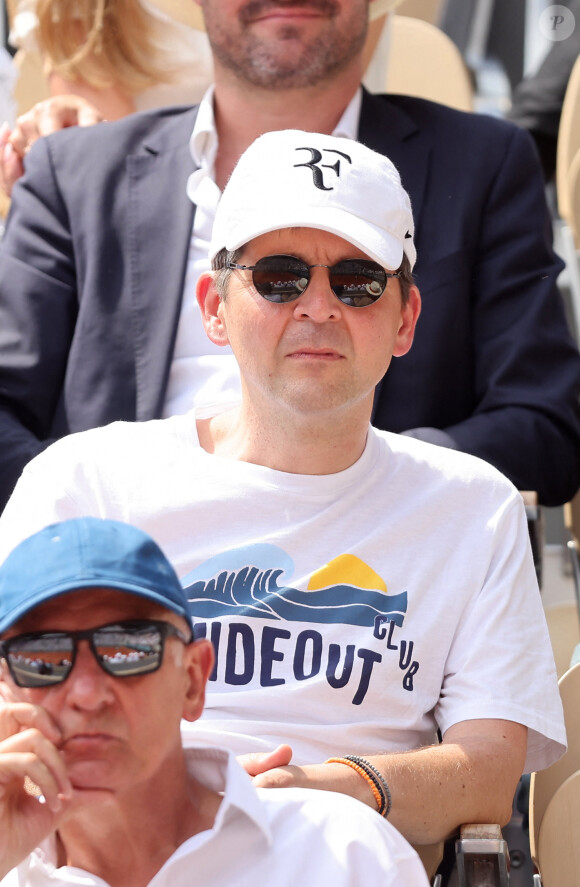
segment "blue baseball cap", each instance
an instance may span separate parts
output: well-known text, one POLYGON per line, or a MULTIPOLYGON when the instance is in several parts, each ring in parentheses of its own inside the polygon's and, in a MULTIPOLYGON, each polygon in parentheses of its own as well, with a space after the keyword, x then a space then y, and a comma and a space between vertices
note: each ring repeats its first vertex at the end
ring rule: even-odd
POLYGON ((187 597, 173 568, 159 547, 150 536, 133 526, 122 522, 91 517, 82 517, 50 525, 21 542, 10 554, 0 567, 0 632, 6 630, 30 610, 50 599, 74 590, 98 587, 116 589, 136 595, 159 604, 183 617, 191 624, 187 597))

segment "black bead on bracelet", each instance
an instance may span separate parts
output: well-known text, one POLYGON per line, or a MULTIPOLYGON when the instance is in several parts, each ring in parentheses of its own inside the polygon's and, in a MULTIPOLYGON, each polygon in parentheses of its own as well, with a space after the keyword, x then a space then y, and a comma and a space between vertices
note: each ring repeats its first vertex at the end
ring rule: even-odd
POLYGON ((376 767, 369 761, 361 756, 351 755, 344 755, 344 758, 356 764, 364 771, 375 786, 381 797, 382 803, 378 811, 383 817, 387 818, 392 808, 392 796, 388 785, 384 777, 376 767))

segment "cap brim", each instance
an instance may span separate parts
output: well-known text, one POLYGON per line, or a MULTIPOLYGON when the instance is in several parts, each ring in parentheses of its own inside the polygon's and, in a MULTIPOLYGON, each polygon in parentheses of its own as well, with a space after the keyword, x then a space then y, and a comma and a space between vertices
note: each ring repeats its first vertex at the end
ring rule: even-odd
POLYGON ((0 633, 9 628, 21 619, 24 615, 47 601, 71 592, 78 591, 89 588, 103 588, 117 590, 138 596, 158 604, 191 622, 190 614, 166 597, 158 594, 154 590, 140 586, 132 586, 125 582, 112 580, 101 580, 94 578, 78 580, 60 584, 37 594, 32 597, 22 601, 21 606, 14 608, 6 618, 0 622, 0 633))
MULTIPOLYGON (((383 230, 379 232, 366 221, 335 207, 309 207, 307 222, 302 210, 299 214, 287 213, 282 222, 278 213, 276 223, 268 224, 262 214, 249 235, 247 224, 240 232, 239 236, 225 244, 226 249, 233 251, 259 236, 278 230, 290 228, 310 228, 326 231, 347 241, 385 268, 395 270, 399 268, 403 257, 403 251, 399 239, 383 230), (340 220, 343 224, 337 224, 340 220)), ((219 244, 216 249, 212 248, 212 258, 224 244, 219 244)))
MULTIPOLYGON (((203 32, 205 28, 202 10, 195 0, 149 0, 153 5, 168 16, 181 23, 203 32)), ((375 20, 395 9, 404 0, 370 0, 369 7, 369 21, 375 20)))

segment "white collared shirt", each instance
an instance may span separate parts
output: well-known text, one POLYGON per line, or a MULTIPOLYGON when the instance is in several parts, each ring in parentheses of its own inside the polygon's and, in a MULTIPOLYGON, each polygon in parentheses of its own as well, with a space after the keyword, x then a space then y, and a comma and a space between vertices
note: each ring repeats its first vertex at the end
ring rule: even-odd
MULTIPOLYGON (((213 748, 198 747, 186 750, 189 774, 223 796, 213 827, 189 838, 171 855, 150 882, 150 887, 189 887, 193 884, 206 884, 210 887, 294 887, 298 883, 339 887, 365 887, 378 882, 383 887, 429 887, 425 872, 415 852, 396 829, 369 807, 344 795, 303 789, 256 789, 229 751, 213 748)), ((0 887, 99 887, 106 887, 106 882, 84 870, 68 866, 56 867, 56 842, 52 836, 0 881, 0 887)))
MULTIPOLYGON (((238 365, 229 347, 216 346, 206 336, 195 294, 196 283, 200 274, 209 269, 208 253, 213 223, 221 192, 215 181, 215 162, 218 144, 213 107, 214 86, 210 86, 202 99, 190 141, 190 149, 196 168, 189 178, 187 186, 187 195, 196 206, 189 251, 182 306, 163 413, 164 417, 185 413, 194 406, 240 399, 240 382, 238 365)), ((346 108, 332 135, 356 139, 362 99, 362 90, 358 89, 346 108)))

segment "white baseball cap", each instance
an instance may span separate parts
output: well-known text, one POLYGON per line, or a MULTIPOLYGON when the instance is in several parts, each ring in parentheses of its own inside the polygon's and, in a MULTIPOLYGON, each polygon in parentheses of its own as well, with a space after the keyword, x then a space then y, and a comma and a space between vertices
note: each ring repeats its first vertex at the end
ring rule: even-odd
POLYGON ((412 268, 417 257, 413 240, 414 228, 410 200, 402 185, 398 171, 388 158, 353 140, 295 130, 283 130, 262 134, 241 156, 225 188, 217 208, 209 253, 210 261, 223 248, 233 251, 260 235, 276 230, 297 227, 315 228, 330 232, 350 242, 386 269, 397 270, 406 254, 412 268))

